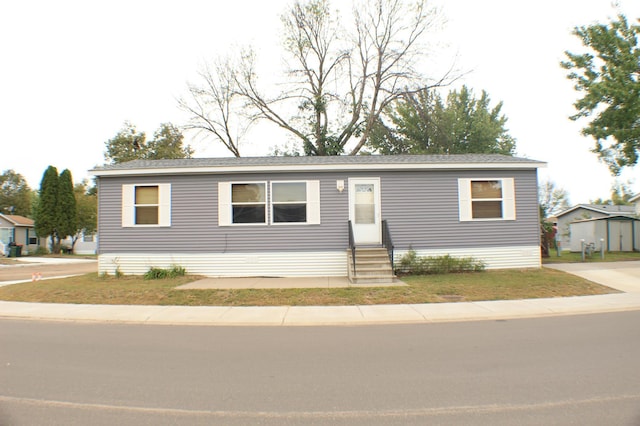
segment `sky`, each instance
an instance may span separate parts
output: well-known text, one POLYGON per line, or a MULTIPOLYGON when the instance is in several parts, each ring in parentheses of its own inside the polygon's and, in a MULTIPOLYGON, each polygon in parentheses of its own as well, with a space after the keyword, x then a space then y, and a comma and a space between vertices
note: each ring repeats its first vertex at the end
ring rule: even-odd
MULTIPOLYGON (((90 177, 87 170, 104 163, 105 145, 129 120, 150 139, 161 123, 185 124, 188 117, 177 107, 177 99, 187 94, 187 82, 198 82, 198 72, 207 63, 241 45, 253 45, 267 77, 276 75, 282 63, 280 16, 291 2, 283 0, 238 0, 231 2, 204 0, 113 0, 106 2, 32 0, 0 3, 0 172, 11 169, 23 175, 32 189, 38 189, 43 174, 48 165, 71 170, 76 183, 90 177)), ((453 63, 464 76, 447 89, 456 89, 464 83, 478 95, 485 89, 494 105, 501 100, 510 135, 517 140, 516 155, 546 162, 548 166, 540 170, 540 181, 551 181, 568 192, 572 204, 610 198, 611 187, 615 181, 604 164, 590 150, 595 142, 579 133, 585 122, 573 122, 567 118, 574 113, 573 104, 578 97, 560 64, 566 50, 576 53, 584 51, 579 39, 570 33, 574 27, 607 22, 621 12, 631 20, 640 18, 640 0, 618 0, 616 9, 609 0, 541 0, 534 2, 517 2, 510 0, 435 0, 431 3, 439 9, 444 23, 428 36, 432 55, 424 62, 424 74, 436 73, 453 63)), ((286 143, 285 135, 254 128, 241 147, 242 156, 267 155, 272 146, 286 143)), ((185 140, 195 149, 195 157, 227 156, 231 155, 213 141, 185 131, 185 140)), ((640 167, 626 170, 617 180, 629 184, 632 191, 640 194, 640 167)), ((350 8, 346 2, 333 1, 333 7, 350 8)))

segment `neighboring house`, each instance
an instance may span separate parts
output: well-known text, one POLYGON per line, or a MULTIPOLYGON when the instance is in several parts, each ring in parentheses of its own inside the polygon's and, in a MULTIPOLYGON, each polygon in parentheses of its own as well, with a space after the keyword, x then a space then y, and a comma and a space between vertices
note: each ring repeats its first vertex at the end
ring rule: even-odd
POLYGON ((638 194, 633 197, 629 199, 629 201, 634 207, 636 216, 640 217, 640 194, 638 194))
POLYGON ((97 253, 97 244, 98 238, 97 234, 85 234, 83 231, 76 241, 75 245, 73 247, 73 253, 80 255, 93 255, 97 253))
POLYGON ((541 267, 538 199, 537 194, 537 169, 546 163, 527 159, 500 155, 419 155, 409 156, 256 157, 136 161, 94 168, 90 173, 97 177, 98 195, 99 273, 144 274, 151 266, 165 268, 178 265, 186 268, 189 273, 210 276, 346 276, 349 272, 350 222, 352 239, 357 247, 379 247, 390 238, 395 246, 395 261, 411 248, 421 255, 471 256, 483 260, 488 268, 541 267))
POLYGON ((640 220, 629 216, 619 215, 611 215, 613 216, 602 217, 577 221, 570 224, 571 240, 570 250, 577 252, 582 251, 582 243, 591 244, 592 242, 598 251, 604 246, 604 251, 636 251, 640 250, 640 220))
POLYGON ((8 215, 0 214, 0 255, 8 255, 8 245, 13 242, 18 245, 22 246, 21 250, 24 255, 37 249, 38 245, 38 239, 35 232, 34 220, 18 215, 8 215))
MULTIPOLYGON (((68 251, 73 245, 73 253, 80 255, 95 255, 97 252, 97 241, 98 237, 97 234, 86 234, 82 231, 77 238, 75 244, 73 244, 73 237, 68 235, 65 239, 61 240, 61 246, 63 250, 68 251)), ((52 240, 48 239, 48 246, 51 246, 51 241, 52 240)))
POLYGON ((572 238, 570 230, 570 224, 577 221, 588 219, 601 218, 615 216, 624 216, 633 217, 635 213, 634 206, 610 205, 584 204, 579 204, 557 214, 556 216, 558 232, 560 234, 561 250, 569 250, 573 251, 573 247, 572 238))

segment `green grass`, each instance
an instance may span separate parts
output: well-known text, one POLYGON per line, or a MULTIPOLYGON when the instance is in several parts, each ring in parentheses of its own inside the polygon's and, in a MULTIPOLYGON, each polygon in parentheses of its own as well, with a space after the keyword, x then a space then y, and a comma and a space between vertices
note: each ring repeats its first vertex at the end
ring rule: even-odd
MULTIPOLYGON (((640 260, 640 252, 605 252, 604 260, 601 258, 601 254, 598 250, 591 255, 585 258, 585 262, 610 262, 625 261, 640 260)), ((556 251, 552 250, 550 254, 550 257, 542 259, 543 264, 550 263, 569 263, 582 262, 582 256, 580 252, 574 252, 562 251, 560 256, 558 258, 556 251)))
POLYGON ((295 306, 328 305, 408 304, 458 301, 499 300, 531 298, 558 297, 613 293, 617 291, 563 272, 543 268, 519 270, 498 270, 473 273, 401 277, 409 285, 405 287, 366 287, 298 289, 189 290, 176 290, 175 287, 200 278, 188 276, 157 280, 145 280, 142 276, 102 277, 95 273, 69 278, 31 282, 0 287, 0 300, 57 303, 98 304, 155 305, 212 306, 295 306))

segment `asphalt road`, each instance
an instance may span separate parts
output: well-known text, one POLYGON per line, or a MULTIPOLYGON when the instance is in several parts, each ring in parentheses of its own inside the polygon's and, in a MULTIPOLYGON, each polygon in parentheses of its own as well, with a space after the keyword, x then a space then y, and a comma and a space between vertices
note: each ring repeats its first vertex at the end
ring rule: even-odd
POLYGON ((344 327, 196 327, 90 324, 0 320, 0 425, 111 425, 312 424, 555 425, 640 425, 640 312, 622 313, 520 320, 408 325, 344 327))

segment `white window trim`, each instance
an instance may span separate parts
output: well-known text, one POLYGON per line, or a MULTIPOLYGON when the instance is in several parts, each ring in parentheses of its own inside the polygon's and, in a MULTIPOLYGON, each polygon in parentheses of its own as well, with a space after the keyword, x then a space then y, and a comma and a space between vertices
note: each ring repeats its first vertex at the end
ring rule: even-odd
POLYGON ((218 226, 262 226, 266 225, 285 226, 296 226, 315 225, 320 224, 320 185, 318 180, 290 180, 284 181, 277 180, 273 181, 256 181, 252 182, 240 181, 227 181, 218 183, 218 226), (232 223, 232 216, 231 189, 232 185, 241 183, 264 183, 267 191, 265 206, 265 223, 232 223), (307 222, 285 222, 273 223, 273 217, 272 188, 272 183, 306 183, 307 199, 307 222))
POLYGON ((171 184, 167 183, 159 184, 122 184, 122 227, 171 227, 171 184), (159 197, 158 204, 158 224, 135 224, 135 187, 147 187, 154 186, 158 187, 158 193, 159 197))
MULTIPOLYGON (((459 221, 509 221, 516 220, 515 193, 515 187, 514 178, 486 178, 458 178, 459 217, 459 221), (500 181, 502 189, 502 214, 502 218, 472 218, 471 181, 500 181)), ((486 201, 497 201, 500 199, 488 199, 486 201)))
POLYGON ((218 182, 218 220, 219 226, 263 226, 268 225, 268 193, 267 195, 268 186, 266 181, 230 181, 226 182, 218 182), (265 199, 264 203, 265 213, 265 221, 257 223, 233 223, 232 184, 263 184, 265 188, 265 199))

